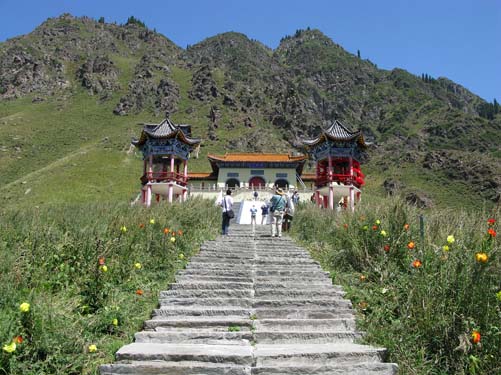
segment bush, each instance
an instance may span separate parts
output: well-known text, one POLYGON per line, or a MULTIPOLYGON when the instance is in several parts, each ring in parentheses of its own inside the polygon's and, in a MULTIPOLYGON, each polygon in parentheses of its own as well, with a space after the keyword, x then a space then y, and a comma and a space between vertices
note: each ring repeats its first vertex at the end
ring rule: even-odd
POLYGON ((496 237, 496 224, 493 217, 499 217, 499 210, 493 214, 446 211, 426 211, 423 231, 420 230, 419 211, 399 200, 387 200, 380 203, 367 203, 354 214, 346 212, 341 214, 306 206, 296 212, 293 233, 312 253, 333 276, 333 281, 342 284, 359 313, 359 326, 366 334, 367 342, 389 348, 390 361, 399 363, 401 374, 476 374, 499 373, 499 354, 501 350, 501 276, 500 247, 496 237))
POLYGON ((215 237, 219 223, 218 212, 209 201, 193 200, 183 204, 161 205, 148 209, 123 205, 92 205, 48 207, 21 212, 11 211, 0 213, 0 280, 2 287, 0 298, 0 374, 94 374, 99 364, 112 361, 114 353, 120 346, 131 342, 133 333, 141 329, 141 325, 158 303, 158 292, 173 281, 175 271, 185 266, 191 255, 197 252, 202 241, 215 237), (19 311, 21 303, 29 303, 29 312, 19 311))

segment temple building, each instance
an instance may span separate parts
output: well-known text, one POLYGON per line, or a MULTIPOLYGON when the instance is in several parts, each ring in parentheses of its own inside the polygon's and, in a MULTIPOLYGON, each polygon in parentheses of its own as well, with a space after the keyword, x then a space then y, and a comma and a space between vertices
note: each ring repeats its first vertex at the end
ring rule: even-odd
POLYGON ((139 139, 133 139, 132 144, 142 151, 144 163, 141 179, 141 202, 149 207, 154 195, 156 201, 165 200, 169 202, 176 200, 186 201, 187 197, 188 169, 188 161, 190 154, 200 143, 200 139, 191 137, 191 125, 175 125, 167 118, 159 124, 142 123, 143 128, 139 139))
POLYGON ((302 183, 301 177, 304 165, 307 159, 305 155, 294 156, 289 154, 255 153, 227 153, 224 155, 207 155, 212 169, 211 173, 189 173, 191 187, 198 189, 248 188, 251 189, 261 189, 272 188, 276 186, 286 189, 293 189, 302 183))
POLYGON ((361 188, 364 184, 364 175, 360 169, 360 162, 367 146, 360 130, 353 132, 349 130, 340 122, 336 120, 316 138, 302 141, 307 150, 311 160, 316 163, 315 186, 315 200, 318 205, 326 208, 349 207, 353 211, 356 203, 361 199, 361 188))

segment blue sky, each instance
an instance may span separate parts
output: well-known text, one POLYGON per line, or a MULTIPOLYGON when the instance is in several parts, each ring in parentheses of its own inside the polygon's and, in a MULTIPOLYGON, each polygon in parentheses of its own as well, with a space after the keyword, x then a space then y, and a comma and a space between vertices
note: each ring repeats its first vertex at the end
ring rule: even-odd
POLYGON ((445 76, 464 86, 476 94, 489 101, 495 98, 501 103, 501 0, 277 0, 162 0, 41 0, 0 0, 0 42, 17 35, 28 33, 49 17, 55 17, 65 12, 78 16, 86 15, 93 18, 104 16, 107 22, 123 23, 132 14, 183 48, 219 33, 229 31, 238 31, 273 48, 277 46, 282 37, 293 34, 298 29, 309 27, 319 29, 350 52, 355 53, 360 50, 362 57, 369 59, 381 68, 388 69, 399 67, 418 75, 426 73, 434 77, 445 76))

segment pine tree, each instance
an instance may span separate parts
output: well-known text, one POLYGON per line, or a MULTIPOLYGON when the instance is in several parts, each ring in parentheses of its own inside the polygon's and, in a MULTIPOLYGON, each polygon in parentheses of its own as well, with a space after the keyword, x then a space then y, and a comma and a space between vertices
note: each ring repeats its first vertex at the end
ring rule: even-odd
POLYGON ((98 23, 103 24, 105 23, 105 18, 102 16, 101 16, 98 21, 98 23))
POLYGON ((360 50, 357 50, 357 56, 360 60, 361 59, 361 55, 360 50))

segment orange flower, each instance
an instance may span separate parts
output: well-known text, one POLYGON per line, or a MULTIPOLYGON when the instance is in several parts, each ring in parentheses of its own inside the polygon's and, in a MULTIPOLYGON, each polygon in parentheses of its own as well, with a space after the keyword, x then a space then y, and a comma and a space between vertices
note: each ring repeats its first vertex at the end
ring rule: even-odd
POLYGON ((105 264, 105 258, 103 257, 99 257, 98 262, 99 265, 101 266, 105 264))
POLYGON ((348 229, 348 224, 344 223, 346 224, 343 224, 344 229, 348 229))
POLYGON ((390 250, 390 245, 386 244, 385 246, 384 244, 384 250, 385 252, 389 252, 390 250))
POLYGON ((170 229, 168 228, 164 228, 163 233, 164 231, 165 236, 166 235, 170 233, 170 229))
POLYGON ((13 342, 15 342, 17 344, 22 344, 23 342, 24 341, 22 336, 18 335, 19 336, 14 337, 13 342))
POLYGON ((136 293, 136 295, 142 296, 144 293, 142 289, 137 289, 135 293, 136 293))
POLYGON ((182 230, 178 230, 177 234, 180 236, 184 235, 183 234, 183 231, 182 230))
POLYGON ((491 228, 489 229, 488 229, 487 233, 492 237, 496 237, 497 234, 495 230, 491 228))
POLYGON ((415 242, 412 241, 407 244, 408 249, 412 250, 413 249, 415 248, 415 242))
POLYGON ((481 263, 485 263, 487 262, 489 257, 488 256, 485 252, 479 252, 475 254, 475 258, 477 262, 481 263))
POLYGON ((474 330, 471 335, 472 341, 474 344, 478 344, 480 342, 481 338, 481 337, 480 333, 476 330, 474 330))
POLYGON ((408 231, 410 227, 410 225, 406 223, 405 225, 404 223, 403 229, 406 231, 408 231))
POLYGON ((359 279, 361 280, 359 281, 363 281, 362 282, 366 280, 366 276, 362 274, 363 275, 360 275, 359 279))
POLYGON ((493 226, 496 222, 496 220, 492 218, 491 218, 487 220, 487 222, 489 226, 493 226))
POLYGON ((418 259, 414 260, 412 263, 412 267, 415 268, 420 268, 422 266, 422 262, 418 259))
POLYGON ((176 233, 173 229, 171 232, 171 236, 176 236, 176 233))
POLYGON ((377 225, 373 225, 372 228, 373 231, 377 231, 378 230, 378 226, 377 225))
POLYGON ((141 229, 145 227, 145 224, 144 223, 140 223, 139 226, 140 230, 141 229))

